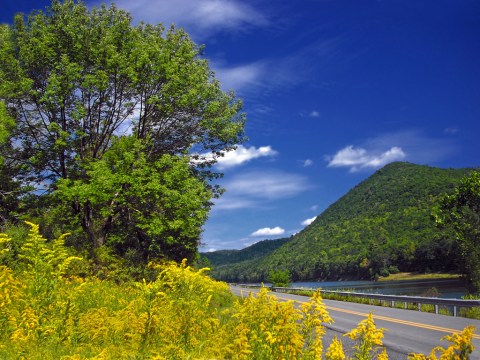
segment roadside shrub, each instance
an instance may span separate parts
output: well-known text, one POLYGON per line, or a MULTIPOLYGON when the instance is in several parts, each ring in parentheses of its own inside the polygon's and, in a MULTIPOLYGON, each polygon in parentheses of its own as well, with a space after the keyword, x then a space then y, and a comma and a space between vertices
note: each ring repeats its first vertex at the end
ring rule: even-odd
POLYGON ((360 322, 357 327, 350 332, 343 335, 348 337, 356 342, 355 349, 356 351, 354 357, 355 360, 364 360, 377 359, 379 360, 388 359, 387 353, 385 348, 381 349, 384 329, 377 329, 371 312, 368 317, 360 322))
POLYGON ((271 283, 275 287, 289 287, 291 283, 291 277, 289 271, 287 270, 284 271, 280 270, 275 271, 271 270, 267 279, 267 281, 271 283))
POLYGON ((470 355, 474 349, 472 342, 473 335, 475 331, 475 326, 468 326, 460 333, 455 333, 444 337, 441 339, 451 342, 450 346, 446 348, 439 346, 434 348, 431 352, 429 356, 422 354, 410 354, 407 360, 468 360, 470 355), (436 356, 438 352, 439 357, 436 356))

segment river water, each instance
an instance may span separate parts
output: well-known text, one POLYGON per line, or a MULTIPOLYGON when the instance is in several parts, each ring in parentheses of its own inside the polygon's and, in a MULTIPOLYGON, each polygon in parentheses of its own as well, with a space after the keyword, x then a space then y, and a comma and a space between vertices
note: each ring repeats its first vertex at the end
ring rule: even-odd
POLYGON ((291 284, 291 287, 320 288, 327 290, 346 290, 356 292, 385 294, 390 295, 430 296, 445 298, 460 298, 468 293, 465 282, 458 279, 442 279, 440 280, 417 280, 407 281, 409 280, 379 282, 371 281, 353 281, 309 282, 296 282, 291 284))

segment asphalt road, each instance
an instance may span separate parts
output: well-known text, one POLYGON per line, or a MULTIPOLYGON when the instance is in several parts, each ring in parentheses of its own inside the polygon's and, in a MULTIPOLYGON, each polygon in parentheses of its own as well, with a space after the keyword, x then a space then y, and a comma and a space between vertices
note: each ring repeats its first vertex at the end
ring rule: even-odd
MULTIPOLYGON (((458 317, 454 317, 414 311, 330 300, 323 300, 330 315, 334 320, 333 324, 325 326, 330 330, 325 343, 330 344, 328 339, 336 333, 343 334, 356 327, 358 323, 372 313, 377 327, 384 328, 384 343, 391 359, 406 359, 409 353, 423 353, 428 355, 433 348, 439 345, 447 347, 450 342, 439 340, 446 335, 450 335, 454 332, 459 332, 469 325, 474 325, 477 329, 474 336, 473 342, 475 349, 470 360, 480 360, 480 321, 458 317)), ((298 303, 308 301, 308 297, 296 295, 271 292, 281 300, 292 300, 298 303)), ((248 296, 249 292, 257 293, 259 289, 253 289, 231 286, 232 292, 239 296, 248 296)), ((348 348, 348 339, 343 337, 344 346, 348 348)))

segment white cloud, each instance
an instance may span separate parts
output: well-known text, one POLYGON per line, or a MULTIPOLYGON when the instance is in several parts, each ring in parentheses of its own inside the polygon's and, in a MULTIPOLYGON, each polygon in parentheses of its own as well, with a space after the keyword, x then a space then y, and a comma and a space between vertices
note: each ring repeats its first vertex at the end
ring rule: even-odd
MULTIPOLYGON (((192 23, 196 23, 205 28, 216 28, 220 27, 229 28, 239 28, 246 25, 254 25, 259 26, 266 25, 268 22, 264 16, 243 2, 228 0, 195 0, 185 1, 182 2, 189 7, 193 4, 198 9, 198 13, 189 15, 189 19, 192 23)), ((172 1, 176 6, 180 2, 177 0, 172 1)))
POLYGON ((193 153, 190 156, 191 165, 199 165, 205 162, 209 162, 216 160, 215 166, 220 170, 222 170, 240 165, 260 157, 274 157, 279 153, 271 148, 271 146, 265 146, 257 148, 253 146, 246 148, 242 145, 239 145, 235 150, 229 151, 224 153, 224 156, 219 156, 212 153, 203 153, 205 154, 193 153))
POLYGON ((408 161, 420 164, 428 164, 432 165, 436 162, 443 160, 448 157, 457 152, 458 148, 451 138, 436 138, 425 135, 421 130, 406 130, 393 133, 387 133, 365 141, 363 147, 369 149, 385 149, 394 145, 400 147, 407 155, 408 161))
POLYGON ((307 159, 303 161, 303 167, 308 167, 313 165, 313 161, 311 159, 307 159))
POLYGON ((320 117, 320 113, 318 111, 314 110, 312 111, 311 111, 309 115, 310 117, 314 117, 315 118, 320 117))
POLYGON ((269 227, 259 229, 252 233, 251 236, 276 236, 281 235, 285 233, 285 231, 283 228, 276 226, 278 227, 271 228, 267 228, 269 227))
POLYGON ((329 167, 349 167, 351 172, 358 171, 362 169, 374 168, 378 168, 394 161, 410 161, 419 164, 428 164, 432 165, 449 157, 458 151, 458 145, 450 138, 435 138, 425 135, 422 131, 413 129, 383 134, 373 138, 366 139, 357 147, 350 145, 340 150, 333 156, 325 156, 329 167))
POLYGON ((305 177, 299 175, 278 171, 254 171, 235 176, 221 185, 227 190, 219 199, 215 200, 215 205, 212 210, 232 210, 248 208, 258 208, 264 206, 270 202, 295 196, 309 189, 310 185, 305 177))
MULTIPOLYGON (((205 36, 215 32, 228 31, 238 32, 255 27, 268 25, 269 21, 264 15, 249 5, 237 0, 139 0, 135 1, 125 0, 118 0, 116 3, 118 7, 129 11, 133 16, 135 22, 162 23, 167 27, 173 23, 180 27, 187 28, 188 31, 199 36, 205 36)), ((97 5, 101 2, 96 1, 88 3, 97 5)))
POLYGON ((316 218, 316 216, 305 220, 301 223, 301 225, 306 226, 310 225, 316 218))
POLYGON ((328 167, 349 167, 352 172, 365 168, 378 168, 394 161, 398 161, 404 159, 406 155, 402 148, 395 146, 386 151, 382 152, 374 151, 376 150, 368 151, 361 147, 354 148, 351 144, 337 152, 334 156, 329 159, 328 167))
POLYGON ((246 148, 240 144, 236 150, 231 151, 226 153, 223 157, 218 158, 217 162, 216 167, 220 169, 224 169, 240 165, 251 160, 262 157, 272 157, 277 155, 277 151, 273 150, 270 146, 265 146, 257 148, 253 146, 246 148))

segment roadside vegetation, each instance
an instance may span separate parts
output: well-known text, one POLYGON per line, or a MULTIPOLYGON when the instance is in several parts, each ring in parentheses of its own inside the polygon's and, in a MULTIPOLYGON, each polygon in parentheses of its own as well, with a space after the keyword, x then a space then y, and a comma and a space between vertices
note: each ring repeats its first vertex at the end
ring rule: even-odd
MULTIPOLYGON (((324 299, 349 302, 372 305, 376 306, 389 307, 419 311, 432 313, 436 312, 434 304, 422 304, 410 302, 402 302, 396 301, 392 307, 392 302, 390 301, 360 297, 353 295, 347 295, 343 294, 322 292, 322 298, 324 299)), ((460 307, 457 312, 457 316, 480 320, 480 308, 460 307)), ((286 289, 282 289, 283 292, 287 292, 293 294, 305 296, 311 296, 316 291, 308 289, 303 290, 297 289, 290 290, 286 289)), ((453 316, 453 309, 447 306, 439 305, 438 310, 439 314, 450 316, 453 316)), ((435 294, 436 288, 428 289, 426 296, 432 296, 435 294)), ((480 298, 479 296, 468 295, 461 298, 471 300, 480 298)), ((342 292, 347 292, 350 290, 342 290, 342 292)))
MULTIPOLYGON (((335 338, 331 344, 324 344, 322 338, 325 333, 324 323, 332 323, 319 292, 313 293, 309 301, 296 308, 293 302, 280 302, 264 288, 255 296, 251 294, 244 298, 235 298, 225 283, 213 280, 206 275, 208 269, 195 270, 184 260, 179 264, 171 262, 150 264, 150 280, 120 282, 80 273, 85 260, 73 253, 63 244, 68 234, 50 241, 40 235, 38 225, 29 223, 30 230, 13 259, 12 254, 12 240, 5 234, 0 235, 0 343, 0 358, 51 359, 175 359, 200 358, 255 359, 313 359, 346 360, 346 354, 353 353, 353 359, 389 359, 382 342, 383 329, 377 328, 371 315, 346 335, 355 342, 353 349, 344 349, 341 339, 335 338)), ((468 327, 463 333, 450 336, 451 346, 446 349, 436 349, 427 357, 421 354, 411 354, 410 359, 467 359, 473 348, 471 344, 473 328, 468 327), (437 354, 451 354, 446 357, 437 358, 437 354)))

